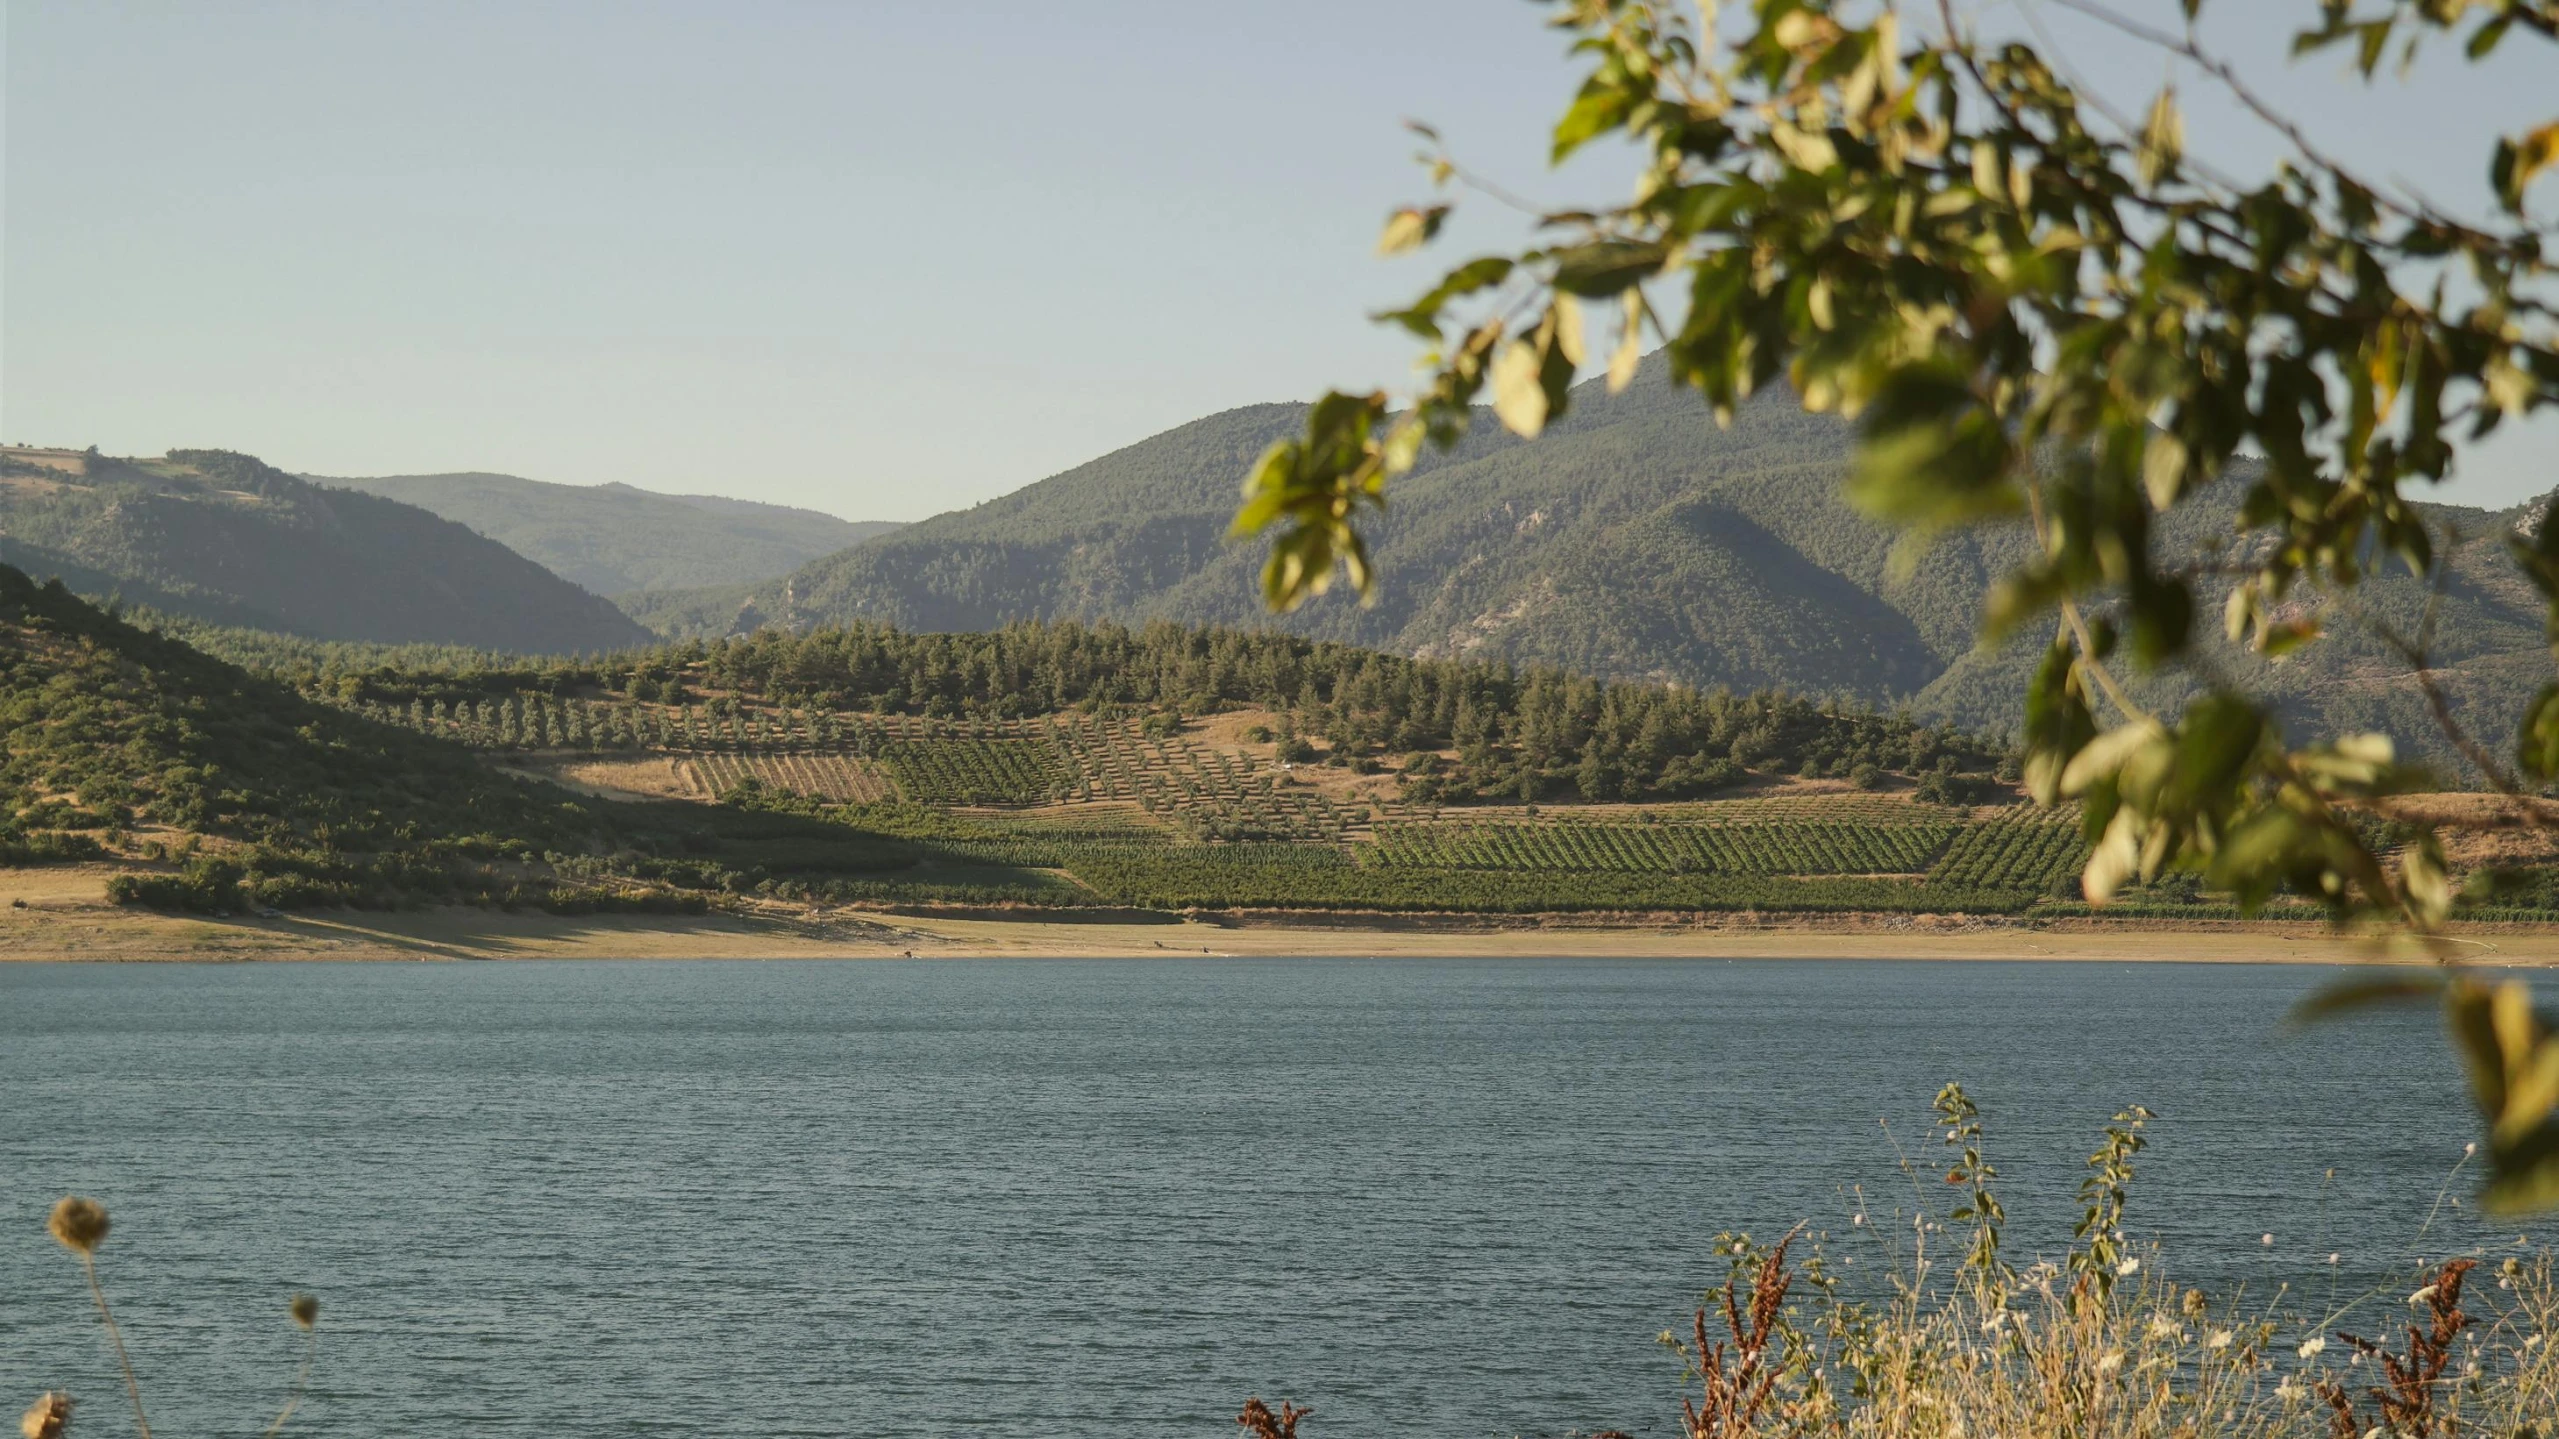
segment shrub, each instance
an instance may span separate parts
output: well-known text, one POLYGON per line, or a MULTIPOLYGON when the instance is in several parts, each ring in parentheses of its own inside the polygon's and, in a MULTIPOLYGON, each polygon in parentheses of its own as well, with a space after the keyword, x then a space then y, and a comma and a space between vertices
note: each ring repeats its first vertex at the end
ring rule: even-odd
POLYGON ((118 875, 108 883, 108 896, 112 902, 160 909, 212 914, 239 913, 250 907, 242 886, 243 868, 234 861, 206 855, 193 861, 177 875, 118 875))

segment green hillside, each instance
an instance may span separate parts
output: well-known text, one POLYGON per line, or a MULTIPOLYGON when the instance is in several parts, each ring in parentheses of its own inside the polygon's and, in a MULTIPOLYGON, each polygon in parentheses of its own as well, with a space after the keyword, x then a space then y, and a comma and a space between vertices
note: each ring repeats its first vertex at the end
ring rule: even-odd
POLYGON ((331 639, 442 643, 540 653, 604 650, 646 641, 650 635, 612 606, 493 541, 410 505, 312 484, 242 455, 219 451, 178 451, 157 459, 117 459, 79 451, 0 449, 0 560, 93 595, 110 595, 209 620, 331 639))
MULTIPOLYGON (((0 565, 0 866, 91 860, 117 866, 109 893, 134 903, 203 911, 343 905, 377 908, 435 902, 589 910, 699 911, 714 897, 742 892, 774 868, 806 879, 905 871, 931 856, 929 846, 771 808, 603 801, 492 766, 474 747, 371 719, 104 612, 57 585, 0 565)), ((320 646, 316 653, 426 663, 433 651, 320 646)), ((214 631, 180 620, 201 635, 229 633, 258 648, 280 643, 258 631, 214 631)))
POLYGON ((0 567, 0 712, 5 712, 6 754, 0 761, 0 825, 13 845, 47 854, 266 855, 273 873, 345 878, 355 854, 422 879, 431 867, 571 840, 587 828, 564 793, 544 794, 489 772, 465 751, 318 706, 286 687, 105 615, 56 584, 40 585, 17 570, 0 567))
POLYGON ((588 487, 549 483, 498 474, 463 473, 356 478, 308 477, 321 484, 398 500, 467 526, 596 594, 618 597, 636 592, 744 584, 778 577, 814 559, 900 527, 887 522, 853 522, 812 510, 711 496, 659 494, 616 483, 588 487))
MULTIPOLYGON (((1570 416, 1534 444, 1516 443, 1487 421, 1457 454, 1433 459, 1399 485, 1369 534, 1384 582, 1372 605, 1334 594, 1276 621, 1259 608, 1259 548, 1224 540, 1239 477, 1267 443, 1300 428, 1301 406, 1258 406, 1207 417, 977 507, 933 518, 759 586, 651 598, 650 623, 667 634, 715 634, 876 620, 921 629, 985 629, 1021 619, 1075 617, 1264 626, 1410 655, 1551 664, 1608 677, 1847 696, 1994 731, 2013 730, 2032 644, 1996 656, 1971 653, 1981 595, 2028 543, 2022 529, 1969 533, 1936 546, 1906 579, 1890 577, 1893 536, 1856 515, 1837 497, 1851 442, 1847 426, 1773 394, 1745 407, 1725 431, 1651 364, 1624 394, 1583 386, 1570 416)), ((2437 523, 2460 532, 2436 627, 2439 660, 2483 733, 2504 733, 2548 664, 2538 607, 2497 543, 2514 515, 2436 506, 2437 523)), ((2453 760, 2382 643, 2344 622, 2331 635, 2278 668, 2223 650, 2214 662, 2263 690, 2304 726, 2391 730, 2416 753, 2453 760)), ((2160 544, 2180 554, 2228 537, 2235 509, 2203 503, 2171 517, 2160 544)), ((2382 574, 2357 603, 2416 631, 2428 589, 2410 576, 2382 574)), ((2183 681, 2165 676, 2154 687, 2173 697, 2183 681)))
MULTIPOLYGON (((792 919, 839 908, 1077 911, 1735 912, 2070 915, 2084 850, 2075 816, 2019 803, 2012 755, 1948 727, 1795 697, 1601 681, 1498 663, 1414 660, 1263 631, 1030 624, 989 633, 913 634, 876 626, 541 661, 455 650, 292 641, 170 617, 159 634, 0 568, 0 865, 104 861, 112 897, 168 910, 471 903, 571 911, 734 909, 792 919)), ((2184 876, 2129 894, 2122 912, 2193 917, 2229 912, 2184 876)))

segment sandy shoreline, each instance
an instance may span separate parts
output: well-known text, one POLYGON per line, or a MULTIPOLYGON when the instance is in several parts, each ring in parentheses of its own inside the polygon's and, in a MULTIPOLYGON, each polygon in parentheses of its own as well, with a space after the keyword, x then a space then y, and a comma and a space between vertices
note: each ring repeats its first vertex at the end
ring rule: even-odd
MULTIPOLYGON (((545 959, 725 959, 1091 957, 1177 955, 2062 960, 2105 962, 2406 963, 2426 958, 2408 946, 2332 933, 2319 925, 2287 922, 2170 925, 2084 920, 2026 922, 1946 916, 1752 920, 1735 916, 1607 922, 1575 917, 1482 922, 1258 916, 1242 921, 1101 922, 855 913, 749 916, 560 916, 452 908, 389 913, 318 911, 267 919, 167 915, 110 905, 104 900, 102 868, 0 870, 0 961, 379 961, 545 959)), ((2481 926, 2462 932, 2454 947, 2462 959, 2489 964, 2559 964, 2559 926, 2481 926)))

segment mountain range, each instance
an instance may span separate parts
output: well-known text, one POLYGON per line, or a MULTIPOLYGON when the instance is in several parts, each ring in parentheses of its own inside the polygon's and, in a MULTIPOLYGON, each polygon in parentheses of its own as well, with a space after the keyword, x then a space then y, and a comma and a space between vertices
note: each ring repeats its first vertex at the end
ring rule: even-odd
POLYGON ((616 649, 650 641, 651 634, 614 607, 494 540, 408 504, 311 483, 244 455, 214 450, 177 450, 157 459, 122 459, 81 451, 0 448, 0 561, 76 590, 227 624, 334 640, 441 643, 541 653, 616 649))
MULTIPOLYGON (((905 527, 866 526, 780 506, 473 474, 311 482, 220 451, 127 462, 64 451, 0 451, 0 562, 213 622, 327 638, 437 641, 534 652, 601 650, 645 641, 881 622, 920 631, 981 631, 1036 618, 1268 627, 1397 653, 1553 666, 1599 677, 1838 697, 1994 732, 2014 730, 2038 636, 1987 652, 1973 642, 1982 595, 2031 543, 2022 526, 1967 531, 1896 567, 1895 535, 1855 514, 1838 494, 1854 440, 1848 425, 1772 393, 1750 403, 1722 430, 1651 361, 1622 394, 1583 385, 1568 415, 1528 443, 1485 421, 1454 451, 1427 457, 1368 526, 1383 585, 1367 603, 1341 592, 1274 618, 1258 602, 1261 545, 1227 538, 1240 478, 1268 444, 1302 429, 1303 405, 1250 405, 1185 424, 996 499, 905 527)), ((2502 550, 2527 511, 2429 505, 2447 563, 2427 580, 2382 565, 2350 601, 2332 606, 2323 640, 2274 665, 2213 639, 2202 665, 2268 697, 2305 733, 2382 729, 2450 768, 2460 767, 2397 651, 2418 637, 2468 728, 2499 743, 2551 667, 2539 601, 2502 550)), ((2162 552, 2182 555, 2232 541, 2241 475, 2161 521, 2162 552)), ((2170 707, 2198 684, 2192 671, 2139 679, 2137 692, 2170 707)))
POLYGON ((779 577, 812 560, 899 528, 896 523, 848 521, 820 511, 710 495, 666 495, 618 483, 576 487, 486 472, 353 478, 306 476, 321 484, 396 500, 458 522, 598 595, 743 584, 779 577))
MULTIPOLYGON (((1464 444, 1399 481, 1368 531, 1383 584, 1369 604, 1336 592, 1282 618, 1262 613, 1255 579, 1263 547, 1225 538, 1240 478, 1267 444, 1302 429, 1303 405, 1257 405, 1202 418, 986 503, 926 520, 756 585, 625 597, 630 611, 666 634, 718 635, 772 625, 800 631, 868 619, 919 630, 980 630, 1023 619, 1071 618, 1260 625, 1402 653, 1554 665, 1597 676, 1841 696, 1995 731, 2012 730, 2040 639, 1979 652, 1974 633, 1984 592, 2032 543, 2022 526, 1973 530, 1940 542, 1897 576, 1894 534, 1860 517, 1839 496, 1854 437, 1845 422, 1804 412, 1789 394, 1762 395, 1722 430, 1651 361, 1622 394, 1583 385, 1568 416, 1532 443, 1480 422, 1464 444)), ((2437 587, 2385 566, 2332 621, 2327 637, 2277 666, 2211 641, 2203 659, 2273 700, 2304 731, 2383 729, 2440 762, 2454 759, 2382 628, 2415 638, 2432 614, 2430 657, 2479 733, 2501 737, 2550 666, 2539 603, 2501 548, 2523 511, 2429 505, 2449 557, 2437 587)), ((2162 521, 2162 552, 2187 554, 2232 537, 2242 475, 2162 521)), ((2164 705, 2195 688, 2191 674, 2151 676, 2137 688, 2164 705)))

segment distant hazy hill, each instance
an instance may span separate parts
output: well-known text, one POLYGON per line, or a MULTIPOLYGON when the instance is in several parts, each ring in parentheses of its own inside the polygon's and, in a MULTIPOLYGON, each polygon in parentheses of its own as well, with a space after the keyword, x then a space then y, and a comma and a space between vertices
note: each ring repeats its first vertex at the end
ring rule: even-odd
MULTIPOLYGON (((1549 663, 1599 675, 1855 696, 1996 729, 2013 727, 2031 645, 1997 656, 1970 652, 1982 593, 2028 541, 2021 530, 1968 534, 1934 548, 1906 581, 1887 577, 1893 536, 1855 515, 1836 495, 1851 443, 1847 427, 1775 395, 1746 407, 1726 431, 1651 365, 1624 395, 1585 385, 1569 418, 1532 445, 1513 441, 1486 421, 1464 449, 1402 481, 1370 533, 1385 585, 1373 606, 1333 595, 1276 624, 1302 633, 1405 653, 1549 663)), ((1246 466, 1273 439, 1300 429, 1303 407, 1265 404, 1206 417, 974 508, 935 517, 761 585, 654 598, 653 626, 675 634, 878 619, 921 630, 982 629, 1029 617, 1156 618, 1245 626, 1268 624, 1254 584, 1263 549, 1222 539, 1246 466)), ((2442 506, 2436 516, 2467 534, 2438 626, 2439 656, 2491 735, 2504 731, 2531 675, 2549 673, 2537 608, 2495 543, 2514 516, 2442 506)), ((2378 641, 2343 632, 2263 677, 2263 687, 2304 722, 2389 729, 2432 753, 2437 739, 2378 641)), ((2404 576, 2373 585, 2363 604, 2414 629, 2423 589, 2404 576)), ((2198 506, 2179 516, 2162 543, 2187 549, 2229 526, 2228 507, 2198 506)))
POLYGON ((442 643, 540 653, 606 650, 648 641, 648 633, 606 602, 496 542, 413 506, 365 494, 323 488, 242 455, 219 451, 176 451, 161 459, 118 459, 71 451, 0 448, 0 560, 92 595, 113 595, 213 621, 334 639, 442 643))
POLYGON ((812 559, 899 527, 886 522, 853 522, 812 510, 713 496, 659 494, 625 485, 573 486, 484 473, 353 478, 310 477, 319 483, 396 499, 463 524, 598 594, 619 597, 633 592, 742 584, 777 577, 812 559))

